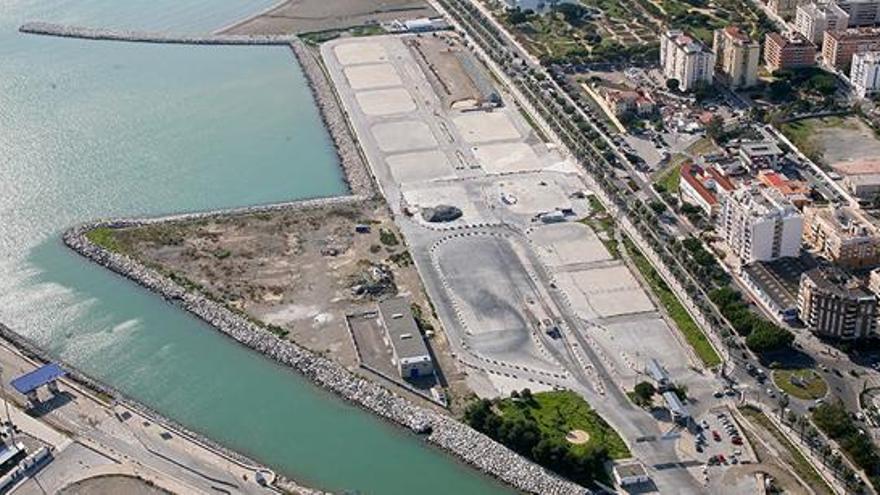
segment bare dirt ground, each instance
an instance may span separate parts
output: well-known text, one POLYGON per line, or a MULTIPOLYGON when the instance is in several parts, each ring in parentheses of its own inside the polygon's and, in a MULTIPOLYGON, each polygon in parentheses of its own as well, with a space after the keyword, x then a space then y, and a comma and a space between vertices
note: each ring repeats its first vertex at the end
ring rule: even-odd
POLYGON ((460 102, 472 107, 483 100, 483 94, 475 84, 463 66, 459 53, 463 49, 450 40, 436 37, 426 37, 422 38, 409 38, 404 42, 413 50, 416 59, 423 68, 436 92, 443 100, 445 105, 450 108, 460 102))
POLYGON ((449 352, 447 341, 426 297, 418 274, 385 205, 379 201, 277 212, 229 216, 218 219, 168 223, 114 231, 120 250, 227 305, 269 325, 274 332, 314 351, 327 355, 353 370, 360 370, 356 353, 345 324, 346 315, 375 310, 375 301, 397 294, 405 296, 420 309, 424 330, 434 330, 434 336, 428 340, 449 387, 447 393, 453 404, 470 393, 449 352), (356 233, 357 225, 367 226, 370 232, 356 233))
POLYGON ((118 476, 104 476, 88 479, 78 482, 63 489, 59 493, 62 495, 110 495, 117 494, 140 495, 170 495, 170 492, 156 487, 141 479, 122 475, 118 476))
POLYGON ((858 117, 849 116, 845 118, 827 119, 834 124, 817 128, 816 135, 817 141, 821 147, 825 161, 831 164, 855 160, 880 158, 880 142, 875 135, 872 129, 858 117))
POLYGON ((334 30, 342 30, 365 25, 373 25, 394 20, 406 20, 438 15, 424 0, 289 0, 279 6, 253 18, 247 19, 228 28, 223 32, 229 34, 298 34, 334 30))

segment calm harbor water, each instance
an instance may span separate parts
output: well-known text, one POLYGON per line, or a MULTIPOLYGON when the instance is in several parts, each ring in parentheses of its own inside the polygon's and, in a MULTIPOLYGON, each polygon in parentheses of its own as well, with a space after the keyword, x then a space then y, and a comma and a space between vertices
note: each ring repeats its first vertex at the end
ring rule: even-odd
POLYGON ((43 38, 16 33, 19 24, 33 19, 104 27, 205 32, 266 6, 274 0, 4 0, 0 9, 0 321, 37 341, 56 355, 186 425, 306 483, 332 490, 356 489, 366 493, 483 494, 507 491, 411 437, 315 388, 296 375, 236 345, 197 320, 126 281, 87 262, 63 248, 58 235, 69 226, 98 217, 144 215, 237 206, 343 193, 344 188, 332 149, 298 67, 287 48, 165 46, 43 38))

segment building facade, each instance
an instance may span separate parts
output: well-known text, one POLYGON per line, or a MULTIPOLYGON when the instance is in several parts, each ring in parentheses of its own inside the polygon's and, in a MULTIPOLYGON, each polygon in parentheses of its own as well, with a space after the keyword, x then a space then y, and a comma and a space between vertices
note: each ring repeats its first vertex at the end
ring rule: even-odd
POLYGON ((854 93, 860 98, 865 98, 872 96, 880 91, 880 52, 876 51, 857 53, 853 56, 850 73, 850 81, 853 87, 854 93))
POLYGON ((752 185, 739 189, 727 195, 722 202, 717 221, 720 233, 733 253, 737 255, 742 264, 758 261, 769 261, 782 257, 799 256, 803 225, 803 218, 796 208, 774 189, 752 185))
POLYGON ((842 32, 827 32, 822 47, 822 55, 824 63, 829 66, 842 70, 849 70, 853 57, 857 53, 876 51, 880 51, 880 29, 850 29, 842 32))
POLYGON ((840 0, 836 4, 849 15, 849 25, 855 27, 871 26, 877 24, 880 19, 880 0, 840 0))
POLYGON ((757 83, 757 73, 760 55, 760 46, 758 42, 752 41, 746 33, 736 26, 729 26, 725 28, 716 30, 714 34, 713 51, 716 57, 716 69, 726 84, 732 88, 743 88, 753 86, 757 83))
POLYGON ((402 379, 413 379, 432 375, 434 371, 433 362, 426 344, 412 314, 409 302, 404 297, 396 297, 382 301, 378 304, 379 312, 392 352, 393 360, 402 379))
POLYGON ((810 248, 835 264, 848 268, 860 268, 880 265, 880 239, 873 227, 859 219, 851 207, 806 207, 804 211, 804 220, 803 241, 810 248))
POLYGON ((702 43, 678 30, 670 30, 663 34, 660 41, 660 62, 666 79, 676 79, 679 83, 679 89, 683 91, 691 91, 700 84, 711 84, 713 79, 715 60, 715 55, 705 47, 702 43))
POLYGON ((786 69, 795 69, 815 65, 817 46, 797 32, 792 32, 784 35, 779 33, 768 33, 765 39, 764 50, 764 60, 766 68, 771 72, 786 69))
POLYGON ((808 2, 805 0, 769 0, 767 3, 767 7, 774 13, 779 16, 787 19, 794 16, 798 6, 808 2))
POLYGON ((862 283, 837 269, 827 268, 817 268, 802 274, 798 295, 798 307, 800 318, 811 332, 822 337, 849 340, 864 338, 875 335, 877 323, 877 296, 865 289, 862 283))
POLYGON ((821 3, 811 2, 797 7, 795 21, 795 30, 812 42, 818 44, 822 43, 826 31, 837 32, 847 29, 849 22, 849 15, 839 5, 832 3, 821 3))

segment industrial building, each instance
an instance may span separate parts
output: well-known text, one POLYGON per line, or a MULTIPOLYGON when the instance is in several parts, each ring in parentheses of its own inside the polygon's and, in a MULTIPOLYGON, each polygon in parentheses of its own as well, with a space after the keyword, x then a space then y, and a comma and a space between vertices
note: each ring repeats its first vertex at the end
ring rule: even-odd
POLYGON ((783 257, 795 257, 799 255, 802 235, 803 219, 799 211, 775 189, 751 185, 737 190, 725 196, 717 220, 719 231, 733 253, 738 256, 743 265, 756 261, 768 261, 783 257))
POLYGON ((766 35, 764 47, 764 60, 766 68, 771 72, 786 69, 796 69, 815 65, 817 46, 798 32, 793 32, 782 34, 773 32, 766 35))
POLYGON ((811 270, 802 275, 798 297, 798 307, 800 318, 811 332, 819 336, 838 339, 850 340, 864 338, 875 334, 877 322, 877 296, 865 289, 862 282, 837 268, 825 267, 811 270))
POLYGON ((713 79, 715 60, 715 55, 710 51, 701 42, 679 30, 670 30, 661 35, 660 46, 660 64, 666 79, 676 79, 679 83, 679 89, 683 91, 690 91, 701 84, 711 84, 713 79))
POLYGON ((400 297, 394 297, 383 301, 378 304, 379 312, 393 355, 394 362, 401 377, 407 379, 414 379, 433 374, 434 370, 432 358, 411 311, 410 305, 406 298, 400 297))
POLYGON ((758 42, 751 40, 747 33, 737 26, 730 26, 714 31, 713 51, 716 57, 716 68, 722 80, 732 88, 744 88, 754 86, 757 82, 757 73, 760 55, 760 46, 758 42))
POLYGON ((809 207, 804 209, 804 224, 803 237, 804 243, 817 253, 835 264, 848 268, 860 268, 880 265, 880 240, 874 227, 862 220, 851 207, 819 207, 809 207))

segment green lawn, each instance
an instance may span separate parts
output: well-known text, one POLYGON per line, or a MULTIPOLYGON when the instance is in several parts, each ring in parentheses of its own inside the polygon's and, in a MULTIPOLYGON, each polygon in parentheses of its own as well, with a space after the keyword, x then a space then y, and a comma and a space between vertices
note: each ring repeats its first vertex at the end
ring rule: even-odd
POLYGON ((106 227, 98 227, 86 233, 86 238, 94 244, 111 251, 120 252, 121 248, 119 243, 117 240, 113 229, 106 227))
POLYGON ((689 344, 706 367, 713 367, 721 364, 721 359, 705 335, 650 263, 629 238, 624 238, 627 249, 633 261, 651 287, 652 291, 660 300, 669 316, 674 322, 689 344))
POLYGON ((609 456, 613 459, 630 458, 630 452, 621 438, 589 405, 583 398, 571 391, 553 391, 533 394, 534 401, 527 401, 515 399, 503 399, 498 406, 504 419, 513 419, 531 417, 537 424, 542 434, 556 439, 571 447, 572 452, 583 454, 593 445, 600 445, 606 448, 609 456), (587 443, 579 445, 571 444, 565 441, 565 437, 571 430, 583 430, 591 437, 587 443))
POLYGON ((775 384, 782 390, 794 397, 805 400, 813 400, 824 397, 828 390, 827 384, 823 378, 813 370, 809 369, 781 369, 773 371, 773 379, 775 384))
POLYGON ((771 434, 775 440, 785 447, 792 461, 788 462, 801 479, 803 479, 819 495, 831 494, 835 493, 811 464, 790 441, 783 432, 778 429, 764 413, 757 409, 747 406, 743 406, 738 409, 750 422, 771 434))
MULTIPOLYGON (((672 194, 677 194, 679 187, 681 163, 685 160, 676 160, 674 157, 669 167, 664 171, 656 182, 664 188, 664 190, 672 194)), ((684 157, 684 155, 676 155, 679 156, 684 157)))

